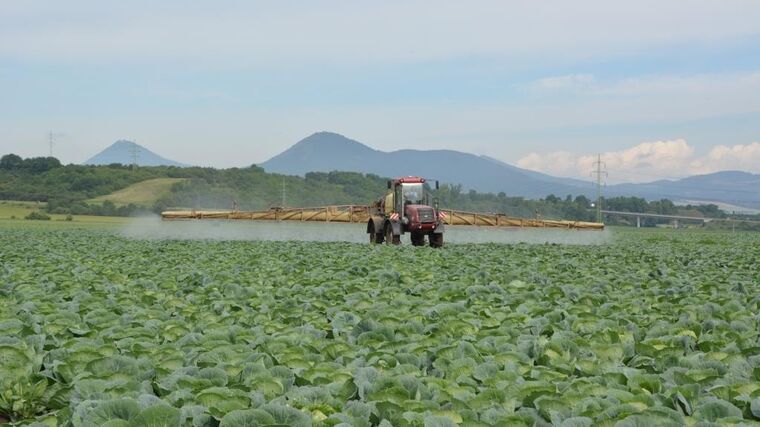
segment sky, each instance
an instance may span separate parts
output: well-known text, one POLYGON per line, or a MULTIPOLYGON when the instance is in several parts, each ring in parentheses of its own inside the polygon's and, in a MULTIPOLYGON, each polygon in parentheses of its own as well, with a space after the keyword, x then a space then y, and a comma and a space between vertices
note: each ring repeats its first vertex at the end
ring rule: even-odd
POLYGON ((612 2, 608 1, 360 1, 280 2, 238 1, 43 1, 0 2, 0 153, 14 152, 23 156, 48 155, 48 132, 54 132, 54 155, 67 163, 81 163, 118 139, 130 139, 161 155, 183 163, 220 167, 243 166, 262 162, 316 131, 334 131, 378 149, 450 149, 486 155, 518 166, 562 176, 587 178, 598 153, 609 171, 609 182, 640 182, 731 169, 760 173, 760 4, 757 0, 612 2))

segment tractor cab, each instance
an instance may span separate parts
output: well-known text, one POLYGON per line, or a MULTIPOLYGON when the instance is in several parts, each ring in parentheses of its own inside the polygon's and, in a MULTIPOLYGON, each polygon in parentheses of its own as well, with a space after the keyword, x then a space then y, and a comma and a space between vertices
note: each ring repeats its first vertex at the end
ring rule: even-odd
MULTIPOLYGON (((400 236, 406 232, 411 233, 412 244, 416 246, 424 245, 426 235, 431 246, 438 247, 443 246, 443 237, 444 227, 442 214, 438 209, 438 204, 426 190, 424 177, 409 176, 388 181, 388 193, 374 205, 376 211, 370 215, 366 231, 370 234, 370 241, 374 243, 380 243, 384 241, 394 244, 400 243, 400 236)), ((438 182, 435 180, 435 188, 438 189, 438 182)))
MULTIPOLYGON (((388 216, 394 212, 404 217, 408 217, 419 207, 430 208, 432 204, 430 195, 426 192, 425 185, 426 179, 419 177, 413 177, 411 176, 387 181, 389 190, 384 200, 384 211, 388 216)), ((439 186, 436 180, 436 188, 439 186)))

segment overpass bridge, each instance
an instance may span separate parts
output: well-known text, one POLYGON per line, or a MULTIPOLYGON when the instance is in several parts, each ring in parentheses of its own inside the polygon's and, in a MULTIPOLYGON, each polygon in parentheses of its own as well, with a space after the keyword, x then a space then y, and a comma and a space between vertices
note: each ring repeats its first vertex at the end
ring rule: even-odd
POLYGON ((720 220, 715 218, 701 217, 677 215, 657 214, 653 213, 631 212, 620 211, 602 210, 602 214, 635 218, 637 228, 641 228, 641 218, 647 218, 666 219, 672 221, 674 227, 678 229, 679 221, 689 222, 688 221, 700 222, 703 224, 715 220, 720 220))

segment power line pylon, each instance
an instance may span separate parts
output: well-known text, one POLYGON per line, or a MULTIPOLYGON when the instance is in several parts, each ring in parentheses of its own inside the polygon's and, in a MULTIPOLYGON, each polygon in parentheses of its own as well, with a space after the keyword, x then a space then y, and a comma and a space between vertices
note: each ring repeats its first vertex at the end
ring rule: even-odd
POLYGON ((286 199, 286 194, 285 179, 283 175, 282 182, 282 194, 281 207, 283 208, 285 207, 286 199))
POLYGON ((136 143, 132 143, 130 147, 130 151, 131 163, 132 169, 135 170, 136 169, 138 165, 139 153, 139 149, 136 143))
POLYGON ((48 152, 49 157, 53 157, 54 153, 54 146, 58 143, 57 139, 64 138, 67 136, 65 133, 57 133, 50 129, 47 136, 47 142, 49 151, 48 152))
POLYGON ((601 158, 601 154, 597 154, 597 160, 593 163, 594 169, 591 173, 596 179, 597 194, 596 203, 596 220, 599 224, 603 222, 602 211, 602 192, 603 178, 606 179, 608 175, 606 168, 606 163, 602 162, 601 158))

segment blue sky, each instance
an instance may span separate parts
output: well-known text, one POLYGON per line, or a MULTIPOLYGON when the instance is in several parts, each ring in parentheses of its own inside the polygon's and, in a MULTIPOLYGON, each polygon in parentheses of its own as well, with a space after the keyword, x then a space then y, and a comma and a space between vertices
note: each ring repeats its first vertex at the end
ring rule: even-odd
POLYGON ((610 182, 676 177, 725 169, 760 171, 760 3, 753 1, 642 1, 625 4, 605 1, 489 2, 263 2, 102 2, 25 1, 0 7, 0 153, 13 152, 28 156, 45 154, 48 129, 58 133, 55 155, 67 162, 81 162, 117 139, 131 139, 167 157, 186 163, 216 166, 239 166, 263 161, 311 133, 324 130, 335 131, 381 150, 446 148, 483 154, 514 164, 559 175, 585 177, 590 156, 603 153, 610 169, 610 182))

